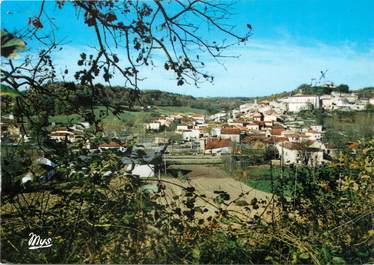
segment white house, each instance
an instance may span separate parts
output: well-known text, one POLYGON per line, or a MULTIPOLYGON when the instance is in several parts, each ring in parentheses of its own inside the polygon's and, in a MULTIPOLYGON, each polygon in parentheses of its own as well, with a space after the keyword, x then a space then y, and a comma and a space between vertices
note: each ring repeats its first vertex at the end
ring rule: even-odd
POLYGON ((189 126, 187 125, 177 125, 176 132, 177 133, 182 133, 184 131, 189 129, 189 126))
POLYGON ((158 122, 153 122, 149 123, 146 123, 144 126, 146 130, 159 131, 161 127, 161 124, 158 122))
POLYGON ((217 127, 215 128, 211 128, 211 131, 210 132, 211 136, 218 137, 220 137, 221 133, 221 128, 217 127))
POLYGON ((194 120, 194 125, 201 125, 205 124, 205 117, 202 115, 194 115, 196 116, 192 116, 193 122, 194 120))
POLYGON ((227 113, 225 112, 220 112, 215 114, 214 114, 210 116, 209 115, 209 120, 212 120, 218 122, 225 120, 227 116, 227 113))
POLYGON ((322 136, 322 133, 317 131, 315 131, 311 129, 309 129, 309 130, 305 132, 305 135, 311 140, 321 140, 322 136))
POLYGON ((74 142, 75 140, 75 136, 74 132, 71 131, 73 130, 64 127, 54 128, 53 130, 50 134, 50 139, 55 140, 59 142, 67 140, 71 142, 74 142))
POLYGON ((238 117, 240 113, 240 110, 234 109, 231 111, 231 115, 233 119, 234 117, 234 119, 238 117))
POLYGON ((277 121, 277 114, 273 111, 268 111, 266 112, 265 112, 264 116, 264 120, 265 122, 270 121, 277 121))
POLYGON ((98 146, 98 150, 102 152, 102 151, 107 150, 117 150, 123 152, 127 151, 126 150, 126 148, 118 143, 114 142, 109 142, 111 143, 104 143, 98 146))
POLYGON ((256 131, 260 129, 260 128, 259 124, 255 123, 249 123, 245 126, 248 130, 255 131, 256 131))
POLYGON ((185 130, 182 132, 182 136, 183 140, 189 141, 195 139, 199 139, 200 137, 200 130, 194 129, 187 129, 189 130, 185 130))
POLYGON ((255 121, 263 121, 264 117, 264 116, 261 112, 257 112, 253 114, 252 117, 255 121))
POLYGON ((321 107, 320 96, 312 95, 299 95, 297 96, 293 96, 286 98, 278 99, 281 101, 287 103, 288 109, 288 111, 293 112, 298 112, 303 110, 318 109, 321 107))
POLYGON ((313 166, 319 165, 324 162, 323 153, 322 149, 316 148, 306 147, 298 143, 283 142, 275 145, 280 155, 283 164, 299 164, 313 166))
POLYGON ((233 142, 240 142, 240 138, 241 130, 237 128, 222 128, 221 131, 221 136, 219 136, 223 139, 228 139, 233 142))
POLYGON ((231 146, 231 141, 228 139, 224 139, 208 138, 204 144, 204 153, 207 154, 221 155, 222 154, 230 154, 232 149, 231 146))

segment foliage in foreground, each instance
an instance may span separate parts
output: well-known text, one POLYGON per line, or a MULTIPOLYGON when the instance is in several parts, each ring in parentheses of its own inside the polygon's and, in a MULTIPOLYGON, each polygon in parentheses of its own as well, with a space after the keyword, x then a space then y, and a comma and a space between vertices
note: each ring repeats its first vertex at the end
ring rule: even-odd
POLYGON ((371 225, 373 197, 372 187, 374 156, 374 141, 361 144, 356 154, 346 155, 329 167, 314 169, 301 168, 289 169, 274 186, 276 200, 265 202, 254 200, 242 208, 248 212, 260 208, 274 217, 256 216, 250 221, 226 210, 225 205, 239 198, 230 198, 227 193, 217 191, 215 215, 203 216, 207 208, 196 205, 196 199, 205 197, 192 187, 185 188, 183 195, 171 197, 162 181, 157 183, 160 192, 152 193, 144 192, 142 180, 123 176, 123 168, 118 164, 118 154, 108 153, 88 156, 83 149, 71 154, 69 159, 58 170, 59 179, 49 184, 41 184, 25 187, 20 191, 3 194, 1 241, 2 261, 28 263, 233 263, 294 263, 336 264, 373 262, 371 225), (28 236, 30 232, 38 233, 42 238, 51 237, 54 245, 49 249, 27 250, 28 236), (293 187, 284 197, 284 187, 293 187), (117 173, 111 176, 105 173, 110 170, 117 173))

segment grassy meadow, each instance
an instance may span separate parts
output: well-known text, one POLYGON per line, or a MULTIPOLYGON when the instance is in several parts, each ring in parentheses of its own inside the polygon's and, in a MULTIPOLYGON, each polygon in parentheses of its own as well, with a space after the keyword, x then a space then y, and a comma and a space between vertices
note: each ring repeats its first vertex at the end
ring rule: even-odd
MULTIPOLYGON (((207 110, 194 108, 187 106, 158 106, 149 111, 125 111, 119 114, 118 117, 110 113, 105 117, 103 121, 104 131, 112 132, 113 131, 119 132, 124 130, 126 128, 130 132, 137 133, 143 129, 143 123, 150 122, 154 119, 175 113, 191 114, 193 113, 206 114, 207 110)), ((54 122, 58 124, 70 124, 82 121, 82 117, 78 114, 73 114, 69 115, 57 115, 50 117, 50 122, 54 122)), ((96 110, 96 115, 99 115, 100 111, 105 111, 105 109, 99 106, 96 110)))

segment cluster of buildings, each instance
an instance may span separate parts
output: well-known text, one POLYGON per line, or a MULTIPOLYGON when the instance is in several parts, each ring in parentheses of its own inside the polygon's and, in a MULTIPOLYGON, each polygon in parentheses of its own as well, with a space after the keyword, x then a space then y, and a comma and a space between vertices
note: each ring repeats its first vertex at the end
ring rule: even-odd
MULTIPOLYGON (((335 154, 336 150, 331 146, 323 141, 324 130, 320 124, 312 123, 306 123, 294 114, 302 111, 315 109, 334 110, 364 110, 369 104, 374 105, 374 98, 360 99, 356 93, 347 93, 333 92, 327 95, 305 95, 299 94, 273 100, 266 100, 249 102, 229 111, 223 111, 207 116, 198 113, 190 114, 173 114, 155 118, 152 122, 144 123, 144 131, 151 132, 174 131, 181 140, 174 143, 177 147, 193 147, 196 152, 209 155, 239 154, 244 150, 266 149, 270 147, 277 151, 276 158, 285 164, 300 164, 319 165, 328 162, 335 154)), ((90 125, 84 122, 68 127, 58 127, 54 126, 49 135, 50 139, 58 141, 66 141, 73 142, 77 140, 90 125)), ((22 133, 20 124, 14 122, 14 118, 11 114, 9 117, 2 117, 2 138, 6 135, 13 138, 26 137, 22 133)), ((94 147, 87 143, 87 148, 100 151, 115 150, 126 152, 126 148, 120 141, 99 144, 94 147)), ((157 146, 161 144, 167 144, 170 140, 157 137, 151 141, 157 146)))
POLYGON ((331 92, 331 94, 319 95, 297 95, 279 99, 277 103, 281 103, 283 108, 290 112, 299 112, 305 110, 319 109, 330 110, 352 111, 355 110, 365 110, 369 104, 374 105, 374 98, 360 99, 357 94, 353 93, 331 92))
POLYGON ((209 116, 194 114, 185 115, 181 114, 174 115, 145 125, 149 130, 155 123, 159 124, 157 130, 162 127, 165 121, 171 121, 165 126, 170 128, 171 124, 176 124, 175 133, 181 135, 182 143, 197 147, 200 153, 213 155, 240 154, 243 147, 251 149, 265 149, 272 145, 277 151, 277 158, 285 164, 297 164, 320 165, 328 162, 336 153, 336 149, 323 141, 324 128, 319 124, 308 124, 298 119, 296 113, 306 110, 318 109, 333 110, 364 110, 370 104, 374 104, 374 98, 368 99, 361 99, 354 93, 347 93, 333 92, 328 95, 295 95, 270 101, 268 100, 250 102, 230 111, 222 111, 209 116))

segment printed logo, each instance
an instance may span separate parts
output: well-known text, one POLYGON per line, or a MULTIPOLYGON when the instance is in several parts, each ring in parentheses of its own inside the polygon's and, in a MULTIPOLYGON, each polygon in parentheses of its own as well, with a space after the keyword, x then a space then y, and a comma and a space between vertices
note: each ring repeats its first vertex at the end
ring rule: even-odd
POLYGON ((31 232, 30 235, 29 233, 30 238, 28 242, 29 249, 36 249, 43 248, 47 248, 52 246, 52 239, 50 238, 43 239, 38 235, 31 232))

